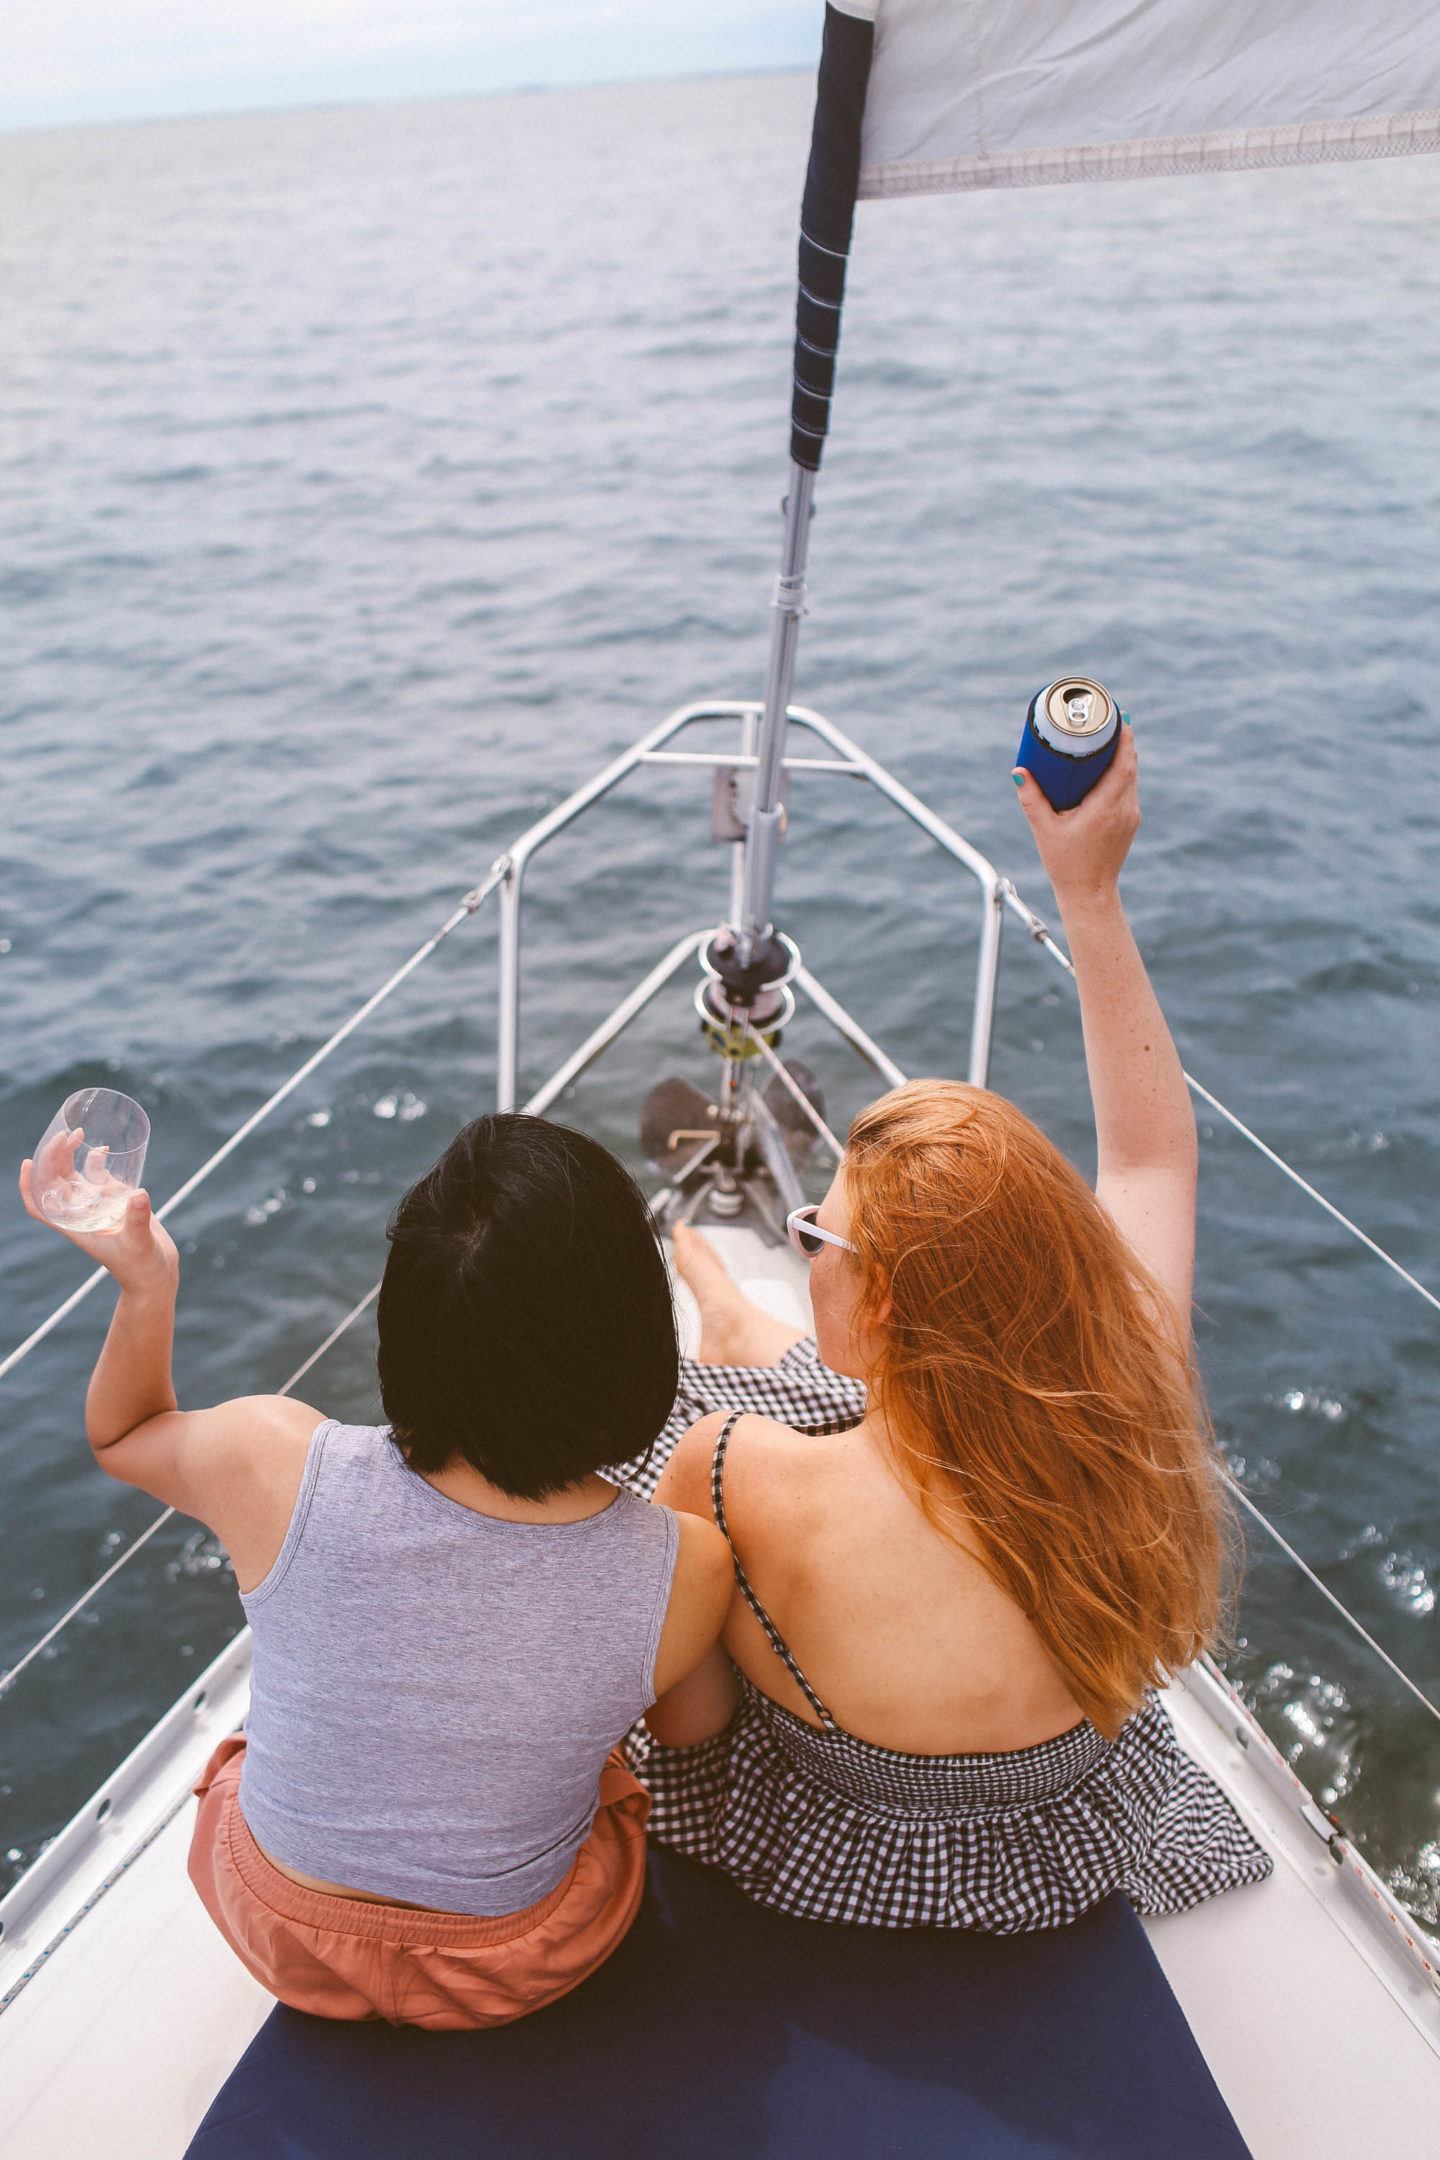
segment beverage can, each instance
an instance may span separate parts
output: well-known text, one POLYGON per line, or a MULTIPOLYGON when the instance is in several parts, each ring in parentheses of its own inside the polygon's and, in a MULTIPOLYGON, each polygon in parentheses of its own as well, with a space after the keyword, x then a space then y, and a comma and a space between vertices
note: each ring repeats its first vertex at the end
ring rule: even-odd
POLYGON ((1064 811, 1077 805, 1108 769, 1118 744, 1120 713, 1108 690, 1092 679, 1068 675, 1042 688, 1030 702, 1016 764, 1030 770, 1055 809, 1064 811))

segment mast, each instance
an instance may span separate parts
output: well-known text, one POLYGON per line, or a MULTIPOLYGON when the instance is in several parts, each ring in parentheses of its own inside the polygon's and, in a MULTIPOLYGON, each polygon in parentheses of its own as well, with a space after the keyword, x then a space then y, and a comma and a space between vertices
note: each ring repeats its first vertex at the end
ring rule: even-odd
POLYGON ((790 478, 784 505, 785 524, 756 754, 756 787, 744 850, 738 919, 719 931, 706 952, 707 1009, 730 1029, 744 1016, 761 1020, 779 1011, 779 990, 795 964, 794 948, 777 936, 773 917, 778 852, 785 818, 781 797, 788 711, 801 620, 805 611, 809 529, 815 488, 828 427, 860 164, 861 129, 874 40, 873 3, 867 8, 827 5, 810 152, 801 211, 791 413, 790 478))
POLYGON ((812 514, 816 470, 791 461, 789 490, 783 505, 785 523, 780 570, 773 599, 774 614, 758 740, 755 798, 746 839, 738 943, 741 958, 747 964, 774 929, 771 918, 779 842, 783 835, 784 814, 780 801, 788 712, 801 620, 805 611, 809 526, 812 514))

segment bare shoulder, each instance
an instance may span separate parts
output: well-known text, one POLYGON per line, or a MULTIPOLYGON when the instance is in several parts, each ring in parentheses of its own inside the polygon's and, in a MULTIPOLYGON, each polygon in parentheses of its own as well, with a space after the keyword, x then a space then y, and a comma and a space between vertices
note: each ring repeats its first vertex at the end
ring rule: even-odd
POLYGON ((263 1434, 280 1441, 291 1440, 303 1436, 308 1440, 320 1423, 325 1422, 324 1412, 291 1396, 271 1395, 255 1395, 233 1398, 219 1407, 234 1424, 244 1426, 256 1435, 263 1434))
POLYGON ((230 1549, 238 1566, 258 1548, 279 1547, 302 1482, 311 1440, 324 1418, 318 1410, 287 1396, 236 1397, 208 1411, 187 1414, 196 1420, 183 1453, 194 1501, 187 1510, 210 1522, 230 1549))
POLYGON ((218 1468, 223 1464, 261 1477, 302 1463, 318 1426, 325 1421, 322 1411, 288 1396, 258 1395, 230 1399, 208 1411, 192 1413, 197 1421, 196 1439, 218 1468))
POLYGON ((277 1442, 292 1443, 303 1438, 307 1444, 319 1425, 326 1421, 325 1414, 309 1404, 289 1396, 269 1395, 236 1399, 235 1408, 244 1408, 248 1417, 253 1418, 255 1430, 273 1436, 277 1442))
POLYGON ((723 1464, 723 1501, 730 1534, 743 1536, 748 1546, 767 1545, 803 1534, 821 1500, 824 1461, 828 1459, 828 1444, 761 1414, 745 1414, 736 1421, 723 1464))
POLYGON ((725 1466, 727 1481, 733 1466, 742 1464, 751 1471, 767 1474, 784 1474, 803 1469, 814 1454, 814 1438, 764 1414, 745 1412, 736 1420, 727 1452, 725 1466))
MULTIPOLYGON (((690 1492, 702 1484, 707 1496, 716 1446, 727 1423, 733 1427, 723 1466, 728 1488, 733 1463, 740 1456, 784 1459, 786 1454, 805 1447, 805 1436, 762 1414, 719 1410, 708 1413, 687 1429, 673 1449, 662 1478, 662 1488, 674 1482, 690 1492)), ((662 1489, 660 1497, 669 1499, 669 1491, 662 1489)))

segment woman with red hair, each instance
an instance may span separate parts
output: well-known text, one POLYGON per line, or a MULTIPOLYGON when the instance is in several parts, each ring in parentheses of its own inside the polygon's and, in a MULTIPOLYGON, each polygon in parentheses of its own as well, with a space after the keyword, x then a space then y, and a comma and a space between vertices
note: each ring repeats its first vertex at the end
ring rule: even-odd
POLYGON ((698 1234, 677 1231, 677 1260, 699 1300, 704 1331, 690 1399, 719 1404, 678 1439, 656 1497, 714 1520, 733 1546, 736 1588, 723 1646, 652 1714, 631 1758, 653 1793, 652 1836, 728 1872, 753 1899, 793 1915, 887 1926, 951 1926, 1010 1932, 1067 1922, 1118 1889, 1146 1913, 1174 1911, 1269 1873, 1271 1864, 1210 1780, 1181 1752, 1157 1689, 1215 1639, 1224 1612, 1233 1525, 1190 1346, 1197 1139, 1180 1063, 1122 909, 1117 880, 1138 824, 1135 748, 1127 727, 1111 771, 1078 808, 1057 815, 1028 774, 1015 778, 1059 905, 1077 975, 1099 1150, 1094 1191, 1033 1123, 1000 1095, 948 1080, 915 1080, 877 1101, 856 1120, 832 1188, 797 1236, 810 1261, 815 1340, 804 1340, 745 1300, 698 1234))

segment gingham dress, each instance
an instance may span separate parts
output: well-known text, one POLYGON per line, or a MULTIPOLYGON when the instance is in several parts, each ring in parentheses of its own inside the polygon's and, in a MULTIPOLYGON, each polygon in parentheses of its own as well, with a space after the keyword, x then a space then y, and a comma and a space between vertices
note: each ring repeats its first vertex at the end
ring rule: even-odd
MULTIPOLYGON (((1065 1924, 1119 1890, 1144 1914, 1177 1912, 1231 1887, 1264 1879, 1273 1865, 1211 1780, 1182 1752, 1164 1706, 1152 1696, 1111 1743, 1086 1721, 1051 1741, 1012 1751, 925 1757, 882 1748, 844 1731, 815 1692, 753 1590, 737 1555, 736 1583, 819 1720, 819 1729, 777 1704, 742 1674, 740 1705, 725 1732, 692 1748, 663 1747, 638 1727, 626 1744, 632 1766, 652 1792, 651 1836, 696 1859, 722 1868, 755 1901, 796 1917, 890 1927, 962 1927, 1004 1935, 1065 1924)), ((743 1397, 717 1439, 710 1484, 715 1521, 726 1535, 722 1464, 740 1410, 765 1410, 802 1430, 839 1430, 858 1421, 864 1390, 821 1367, 812 1343, 804 1343, 773 1368, 686 1367, 682 1431, 697 1415, 743 1397)))
POLYGON ((611 1469, 606 1475, 643 1497, 652 1498, 661 1473, 680 1438, 698 1419, 715 1410, 736 1410, 765 1415, 808 1435, 834 1434, 856 1425, 865 1413, 867 1397, 863 1383, 839 1375, 821 1363, 813 1338, 804 1338, 771 1367, 713 1366, 682 1358, 677 1400, 653 1449, 646 1456, 611 1469))

